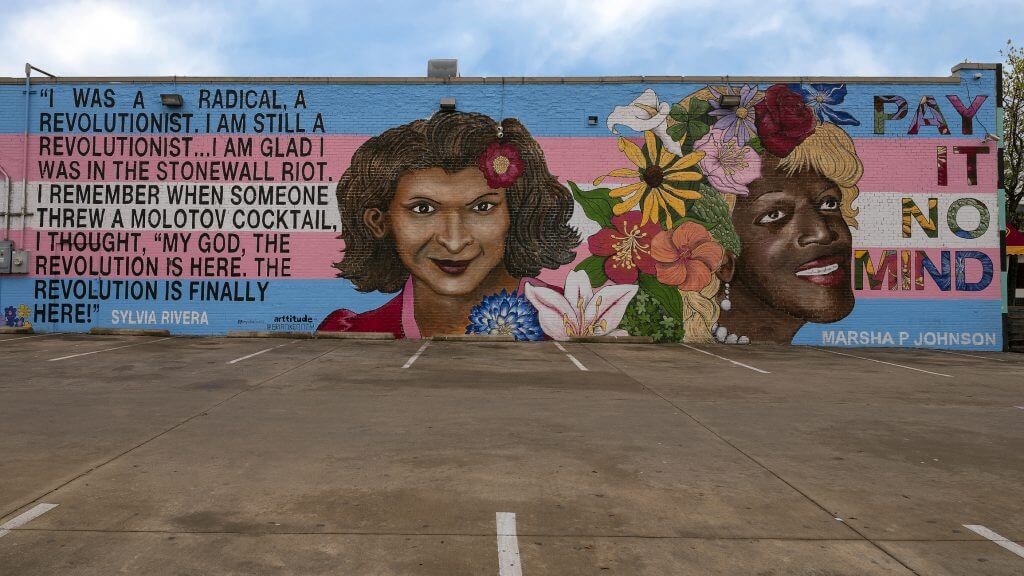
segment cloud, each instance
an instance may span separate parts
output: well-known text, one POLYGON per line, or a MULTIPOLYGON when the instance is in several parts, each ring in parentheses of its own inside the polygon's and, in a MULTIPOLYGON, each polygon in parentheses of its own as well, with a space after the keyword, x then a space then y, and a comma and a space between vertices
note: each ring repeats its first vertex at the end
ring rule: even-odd
POLYGON ((187 3, 161 7, 153 4, 112 0, 78 0, 58 2, 40 7, 24 6, 20 9, 10 9, 0 35, 0 75, 22 76, 23 64, 28 62, 60 76, 87 75, 208 75, 220 73, 227 68, 221 50, 231 32, 217 24, 230 16, 222 10, 205 4, 187 3))

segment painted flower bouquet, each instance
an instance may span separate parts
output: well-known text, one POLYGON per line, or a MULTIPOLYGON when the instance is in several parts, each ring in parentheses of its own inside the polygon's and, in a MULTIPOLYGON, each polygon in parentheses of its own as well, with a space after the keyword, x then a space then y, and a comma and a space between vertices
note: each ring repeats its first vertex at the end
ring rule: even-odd
POLYGON ((616 107, 608 119, 608 129, 616 135, 621 125, 643 134, 642 143, 620 136, 617 145, 631 165, 597 177, 589 190, 569 181, 573 195, 588 217, 603 228, 587 240, 591 254, 576 269, 587 273, 593 286, 636 284, 639 293, 624 313, 620 328, 633 335, 650 335, 657 341, 680 341, 686 334, 686 326, 702 325, 701 334, 711 334, 721 309, 714 300, 722 285, 716 275, 728 251, 737 257, 742 249, 729 212, 736 196, 748 195, 748 185, 761 176, 761 158, 766 152, 784 158, 822 123, 859 124, 851 115, 835 108, 846 97, 845 85, 813 84, 808 88, 798 85, 775 85, 762 92, 755 86, 709 86, 670 106, 649 89, 628 105, 616 107), (624 181, 619 187, 601 187, 608 178, 624 181))

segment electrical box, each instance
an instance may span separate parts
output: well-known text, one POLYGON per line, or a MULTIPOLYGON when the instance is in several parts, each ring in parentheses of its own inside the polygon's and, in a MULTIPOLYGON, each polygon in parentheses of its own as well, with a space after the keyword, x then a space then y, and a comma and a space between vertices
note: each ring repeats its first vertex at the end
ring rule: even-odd
POLYGON ((28 252, 24 250, 13 250, 11 260, 11 268, 10 272, 13 274, 28 274, 28 252))
POLYGON ((0 242, 0 274, 7 274, 11 273, 12 266, 13 250, 13 242, 5 240, 0 242))

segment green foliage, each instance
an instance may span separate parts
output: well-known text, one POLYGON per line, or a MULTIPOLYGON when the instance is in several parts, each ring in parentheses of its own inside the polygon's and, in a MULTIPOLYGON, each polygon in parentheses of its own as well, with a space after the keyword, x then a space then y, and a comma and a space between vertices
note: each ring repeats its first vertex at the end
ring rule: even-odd
POLYGON ((599 287, 606 283, 608 279, 604 269, 604 265, 607 257, 592 255, 581 262, 575 269, 577 271, 585 271, 589 277, 591 285, 595 290, 599 287))
POLYGON ((650 336, 655 342, 664 343, 682 341, 684 333, 682 318, 668 315, 656 299, 641 288, 629 304, 619 328, 626 330, 630 335, 643 336, 650 336))
POLYGON ((678 104, 673 104, 669 116, 677 122, 668 128, 667 132, 673 140, 679 141, 686 137, 686 142, 691 145, 709 132, 711 122, 708 113, 711 107, 709 103, 698 98, 691 98, 687 110, 678 104))
POLYGON ((709 231, 714 239, 720 243, 726 250, 738 256, 741 248, 739 238, 732 223, 731 217, 728 206, 721 194, 712 187, 702 183, 699 188, 702 198, 693 201, 689 208, 689 215, 700 221, 709 231))
POLYGON ((648 274, 640 273, 638 283, 642 292, 646 292, 650 297, 654 298, 669 315, 675 318, 682 319, 682 299, 678 290, 674 287, 665 285, 658 281, 656 277, 648 274))
POLYGON ((618 202, 609 196, 610 189, 604 188, 598 188, 586 191, 582 190, 573 182, 569 180, 568 184, 575 199, 581 206, 588 217, 603 227, 612 227, 611 220, 613 215, 612 208, 618 202))
POLYGON ((1015 222, 1018 226, 1024 224, 1024 216, 1018 211, 1024 197, 1024 48, 1016 47, 1008 39, 1006 49, 999 52, 1006 59, 1002 68, 1003 100, 1003 122, 1002 145, 1004 152, 1004 185, 1006 202, 1005 213, 1008 221, 1015 222))
POLYGON ((755 136, 747 140, 747 145, 754 149, 759 155, 764 155, 765 150, 761 142, 759 137, 755 136))

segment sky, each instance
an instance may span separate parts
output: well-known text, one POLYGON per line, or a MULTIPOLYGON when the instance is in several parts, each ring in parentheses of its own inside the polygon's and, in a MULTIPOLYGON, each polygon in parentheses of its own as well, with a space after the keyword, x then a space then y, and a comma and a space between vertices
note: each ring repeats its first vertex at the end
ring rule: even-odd
POLYGON ((997 62, 1008 38, 1024 44, 1024 0, 558 0, 334 1, 240 1, 0 0, 0 76, 23 77, 25 61, 59 76, 106 75, 351 76, 424 76, 429 58, 457 58, 462 76, 703 75, 893 75, 946 76, 958 61, 997 62))

